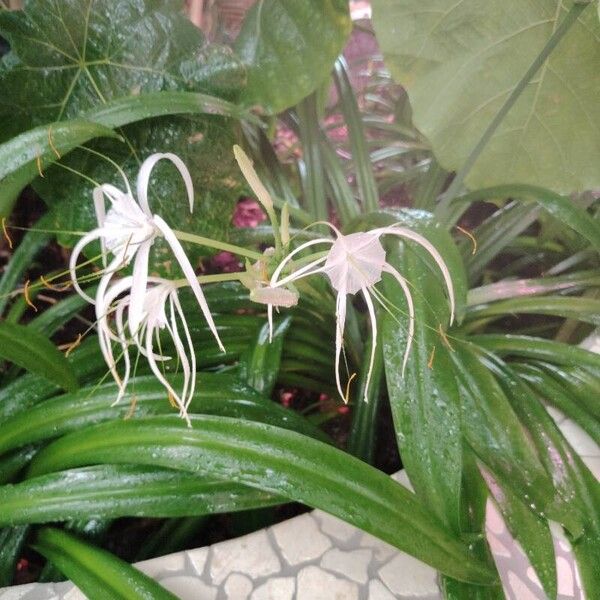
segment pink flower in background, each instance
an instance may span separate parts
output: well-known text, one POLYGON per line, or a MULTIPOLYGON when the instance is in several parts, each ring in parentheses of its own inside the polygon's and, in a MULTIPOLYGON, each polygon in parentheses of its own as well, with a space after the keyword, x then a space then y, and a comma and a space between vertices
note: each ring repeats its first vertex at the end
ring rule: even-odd
POLYGON ((267 218, 257 201, 250 198, 246 198, 238 202, 232 220, 234 227, 239 228, 247 227, 252 228, 257 226, 267 218))

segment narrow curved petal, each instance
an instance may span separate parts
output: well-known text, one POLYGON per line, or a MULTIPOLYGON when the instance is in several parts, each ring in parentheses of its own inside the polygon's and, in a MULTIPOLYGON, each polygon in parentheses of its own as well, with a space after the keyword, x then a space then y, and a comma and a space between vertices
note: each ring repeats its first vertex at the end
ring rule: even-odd
POLYGON ((441 271, 448 291, 451 314, 450 317, 450 324, 454 322, 455 308, 455 299, 454 288, 450 273, 446 264, 439 252, 425 237, 406 228, 393 225, 392 226, 381 228, 373 231, 379 235, 391 234, 408 239, 416 242, 428 251, 437 264, 441 271))
POLYGON ((414 336, 415 324, 415 310, 411 292, 407 280, 392 266, 387 263, 384 267, 384 271, 385 271, 394 277, 400 286, 403 292, 407 302, 409 317, 408 333, 406 346, 402 366, 402 377, 404 375, 414 336))
POLYGON ((193 268, 187 257, 181 244, 171 229, 159 215, 154 215, 154 221, 156 226, 160 231, 167 242, 170 246, 183 271, 186 278, 199 304, 203 314, 222 352, 226 351, 221 341, 209 308, 193 268))
POLYGON ((131 334, 135 339, 139 327, 143 317, 145 300, 148 282, 148 265, 151 242, 144 242, 139 247, 134 260, 128 316, 129 328, 131 334))
POLYGON ((311 262, 303 267, 273 284, 273 287, 285 286, 287 283, 291 283, 305 277, 324 271, 324 268, 314 268, 323 264, 327 259, 327 255, 311 262))
POLYGON ((126 304, 121 302, 117 307, 115 313, 115 318, 120 347, 124 365, 124 372, 119 385, 119 392, 112 406, 116 405, 123 397, 130 377, 131 365, 128 346, 125 334, 123 315, 126 304))
POLYGON ((336 301, 336 328, 335 351, 335 373, 337 390, 341 398, 346 402, 345 394, 342 388, 340 374, 340 360, 343 343, 343 336, 345 327, 347 300, 346 292, 340 291, 337 296, 336 301))
POLYGON ((185 419, 189 427, 191 427, 191 423, 179 396, 164 376, 153 357, 154 356, 152 338, 155 332, 153 328, 147 327, 145 334, 145 348, 148 359, 148 363, 152 372, 163 386, 164 386, 174 399, 180 409, 182 415, 185 419))
POLYGON ((372 299, 367 288, 363 286, 362 291, 367 307, 370 319, 371 325, 372 340, 370 361, 369 362, 369 367, 364 388, 364 400, 368 402, 368 395, 367 395, 372 375, 378 340, 377 339, 377 325, 376 314, 372 299))
POLYGON ((267 313, 269 329, 269 340, 270 344, 272 342, 273 332, 273 306, 272 304, 268 304, 267 309, 267 313))
POLYGON ((163 159, 171 161, 179 171, 185 184, 189 204, 191 213, 193 211, 194 197, 192 178, 184 162, 176 155, 172 153, 156 153, 148 157, 144 162, 140 168, 137 179, 137 197, 139 205, 149 218, 153 216, 149 206, 147 192, 151 173, 156 163, 163 159))
POLYGON ((174 304, 172 294, 169 294, 170 318, 166 325, 166 327, 170 334, 174 343, 179 362, 182 368, 184 376, 184 381, 180 396, 181 398, 183 408, 185 409, 187 402, 188 387, 190 382, 191 375, 190 362, 188 359, 185 348, 181 339, 178 328, 174 304))
POLYGON ((80 286, 77 277, 76 271, 77 265, 77 261, 84 248, 93 241, 100 238, 105 235, 105 230, 102 228, 97 228, 84 235, 76 244, 72 250, 69 262, 69 270, 73 286, 77 293, 89 303, 94 304, 94 299, 84 292, 80 286))
POLYGON ((184 404, 187 410, 194 396, 196 381, 196 371, 197 367, 196 362, 196 358, 193 343, 186 319, 176 292, 172 293, 173 301, 183 328, 188 346, 188 350, 191 364, 191 370, 190 387, 188 393, 188 398, 184 404))
MULTIPOLYGON (((106 215, 104 192, 101 185, 93 189, 93 199, 96 218, 99 227, 103 228, 106 215)), ((104 237, 100 236, 100 241, 102 256, 102 263, 104 268, 106 268, 106 247, 104 237)))
POLYGON ((270 283, 271 286, 274 286, 278 281, 279 276, 287 264, 299 253, 305 249, 315 245, 324 243, 333 244, 333 240, 326 238, 319 238, 317 239, 311 240, 302 244, 295 249, 282 260, 277 267, 274 272, 271 278, 270 283))

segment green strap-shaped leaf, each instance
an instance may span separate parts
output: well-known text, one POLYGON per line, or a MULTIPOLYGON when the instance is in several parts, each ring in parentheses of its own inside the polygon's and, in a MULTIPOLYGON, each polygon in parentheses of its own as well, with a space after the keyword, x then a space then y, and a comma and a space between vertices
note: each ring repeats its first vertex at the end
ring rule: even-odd
POLYGON ((265 323, 258 332, 257 336, 240 363, 240 378, 253 388, 266 396, 270 396, 276 381, 280 366, 283 346, 286 334, 292 321, 292 317, 288 315, 274 324, 272 339, 269 334, 269 324, 265 323))
POLYGON ((0 357, 14 363, 31 372, 39 375, 67 390, 73 390, 79 387, 74 373, 66 359, 46 337, 25 326, 2 322, 0 326, 0 357))
POLYGON ((511 403, 521 420, 527 427, 531 437, 538 450, 540 458, 548 472, 552 477, 557 493, 547 512, 548 517, 566 526, 581 568, 583 583, 588 595, 593 595, 600 585, 600 570, 598 566, 600 558, 600 486, 566 440, 550 416, 526 384, 522 383, 511 370, 492 354, 482 352, 485 363, 493 370, 511 403))
POLYGON ((470 336, 470 341, 500 356, 520 357, 544 361, 568 366, 577 365, 581 366, 587 365, 600 370, 600 355, 579 347, 563 343, 536 337, 522 335, 500 334, 483 334, 470 336))
MULTIPOLYGON (((130 381, 131 402, 124 401, 118 406, 111 405, 117 395, 117 388, 113 383, 80 390, 76 393, 64 395, 44 401, 4 421, 0 429, 0 452, 5 452, 23 445, 59 436, 107 420, 130 418, 136 419, 147 415, 168 414, 173 411, 163 386, 152 376, 135 378, 130 381)), ((263 397, 251 388, 240 383, 230 375, 203 373, 197 379, 196 392, 189 409, 190 413, 213 414, 255 420, 295 430, 325 441, 326 436, 301 415, 263 397)), ((173 380, 175 385, 181 385, 180 377, 173 380)))
POLYGON ((134 463, 162 466, 209 475, 241 483, 320 508, 373 534, 456 578, 484 583, 494 581, 489 568, 473 558, 466 545, 455 538, 419 504, 413 495, 381 472, 330 446, 294 432, 264 424, 222 417, 193 416, 191 429, 177 417, 157 417, 103 424, 70 434, 51 444, 31 463, 30 476, 82 465, 98 463, 134 463))
POLYGON ((600 225, 582 208, 575 203, 570 197, 561 195, 541 187, 521 184, 510 184, 477 190, 455 198, 454 203, 467 205, 477 200, 514 198, 521 202, 526 202, 527 204, 536 203, 559 221, 567 225, 588 241, 595 248, 600 252, 600 225))
POLYGON ((469 321, 492 318, 492 319, 511 314, 536 314, 570 318, 600 326, 600 300, 593 298, 553 296, 545 296, 543 297, 522 297, 474 306, 468 309, 466 319, 469 321))
POLYGON ((446 329, 449 318, 449 308, 443 287, 425 256, 427 252, 412 248, 404 250, 401 259, 396 256, 391 262, 410 281, 415 311, 415 336, 404 374, 402 368, 408 337, 408 307, 401 288, 394 279, 386 278, 385 296, 398 310, 384 316, 383 343, 386 378, 398 445, 404 467, 418 496, 452 530, 459 532, 462 473, 462 443, 458 392, 446 342, 440 333, 446 329))
POLYGON ((8 527, 0 529, 0 586, 10 586, 14 577, 16 565, 30 529, 28 525, 22 525, 15 527, 8 527))
POLYGON ((28 479, 17 484, 0 487, 0 524, 7 525, 69 521, 76 519, 112 519, 125 516, 150 517, 179 517, 245 510, 282 503, 283 499, 272 494, 236 483, 168 469, 133 465, 102 465, 93 467, 69 470, 28 479))
POLYGON ((600 444, 600 420, 595 417, 570 394, 568 389, 538 365, 532 364, 511 364, 511 368, 546 402, 556 407, 585 430, 596 443, 600 444))
POLYGON ((98 600, 177 600, 176 596, 166 590, 156 582, 127 563, 104 550, 91 545, 64 531, 52 528, 45 528, 40 531, 34 547, 76 584, 85 595, 98 600))
POLYGON ((97 137, 119 137, 111 129, 102 125, 83 120, 73 120, 61 123, 53 123, 35 128, 23 133, 0 145, 0 216, 8 216, 18 195, 25 186, 41 174, 43 176, 44 169, 63 155, 79 145, 97 137))
POLYGON ((328 76, 335 60, 342 50, 352 26, 347 2, 343 0, 259 0, 248 12, 235 43, 235 50, 248 69, 248 85, 241 98, 247 106, 260 105, 270 113, 276 113, 292 106, 315 90, 328 76))

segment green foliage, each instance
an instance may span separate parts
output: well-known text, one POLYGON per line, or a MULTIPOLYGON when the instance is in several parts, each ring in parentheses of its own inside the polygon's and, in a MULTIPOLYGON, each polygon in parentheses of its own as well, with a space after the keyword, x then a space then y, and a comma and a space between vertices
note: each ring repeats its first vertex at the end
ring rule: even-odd
POLYGON ((65 358, 46 337, 26 326, 5 322, 0 322, 0 357, 13 363, 33 373, 38 374, 66 390, 75 390, 78 386, 76 375, 65 358))
POLYGON ((68 577, 87 595, 102 600, 176 600, 177 597, 166 590, 152 579, 106 551, 91 545, 64 531, 57 529, 47 528, 40 531, 34 548, 46 557, 68 577))
MULTIPOLYGON (((395 78, 406 87, 411 100, 415 124, 430 140, 437 158, 444 167, 451 170, 461 167, 486 128, 541 50, 573 2, 502 0, 487 1, 484 8, 477 0, 471 0, 450 6, 445 0, 435 0, 424 11, 420 0, 375 0, 373 4, 375 30, 387 64, 395 78)), ((587 10, 580 17, 513 106, 466 179, 468 187, 477 188, 506 183, 525 183, 544 186, 563 193, 594 188, 600 184, 597 166, 600 156, 597 128, 600 117, 598 103, 592 99, 599 94, 597 73, 600 56, 600 24, 593 10, 587 10)))
MULTIPOLYGON (((0 14, 0 30, 11 43, 11 52, 4 57, 0 74, 0 84, 5 92, 0 103, 0 118, 11 125, 2 131, 4 139, 40 123, 77 118, 122 97, 166 90, 197 91, 235 99, 245 80, 244 70, 229 50, 215 45, 205 46, 202 34, 177 9, 180 3, 169 0, 146 2, 71 1, 67 2, 30 0, 22 12, 4 12, 0 14)), ((224 237, 236 197, 237 173, 231 152, 235 133, 232 121, 216 116, 200 116, 198 111, 192 116, 148 119, 119 130, 126 142, 94 144, 94 148, 118 162, 133 181, 141 160, 156 151, 171 151, 181 156, 192 172, 197 195, 196 212, 190 215, 179 178, 164 164, 156 169, 161 184, 153 184, 153 207, 174 227, 202 231, 214 237, 224 237)), ((94 222, 90 183, 74 173, 55 167, 36 182, 36 189, 49 204, 62 206, 56 213, 56 226, 67 231, 89 230, 94 222)), ((98 182, 122 185, 113 166, 95 155, 80 151, 65 158, 64 164, 98 182)), ((168 272, 169 262, 158 247, 155 260, 168 272)), ((73 238, 62 234, 59 241, 70 244, 73 238)))
POLYGON ((248 85, 241 98, 245 105, 260 105, 270 113, 277 113, 296 104, 326 81, 334 61, 342 50, 352 26, 346 0, 259 0, 249 11, 244 21, 242 29, 235 43, 235 50, 248 68, 248 85))

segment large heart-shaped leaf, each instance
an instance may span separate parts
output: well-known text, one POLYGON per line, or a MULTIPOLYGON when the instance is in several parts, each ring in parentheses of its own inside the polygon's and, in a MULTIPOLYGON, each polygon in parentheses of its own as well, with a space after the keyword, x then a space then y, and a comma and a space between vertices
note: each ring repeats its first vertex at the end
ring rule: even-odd
MULTIPOLYGON (((199 91, 233 99, 244 82, 244 70, 229 50, 215 45, 206 46, 201 32, 193 26, 181 11, 181 3, 173 0, 136 1, 132 0, 66 0, 29 0, 22 11, 0 13, 0 31, 11 43, 11 52, 5 56, 0 67, 0 83, 3 93, 0 103, 0 118, 7 123, 1 134, 4 139, 38 124, 78 117, 116 98, 165 90, 199 91)), ((129 177, 134 178, 141 161, 155 151, 171 151, 180 155, 192 172, 197 195, 196 212, 190 215, 179 178, 163 164, 158 168, 153 186, 153 208, 177 229, 192 229, 216 237, 225 235, 237 193, 237 171, 231 150, 235 140, 232 122, 216 116, 191 116, 147 120, 120 130, 127 143, 94 144, 94 148, 123 165, 129 177)), ((69 230, 87 230, 94 222, 89 183, 75 174, 55 168, 47 171, 36 187, 46 202, 63 204, 57 215, 57 228, 69 230)), ((65 159, 66 165, 101 183, 110 182, 122 185, 111 165, 94 155, 77 152, 65 159)), ((162 255, 160 247, 156 251, 157 259, 168 272, 169 257, 162 255)), ((73 241, 63 236, 62 243, 73 241)))
POLYGON ((248 69, 248 85, 243 96, 244 102, 249 105, 258 104, 273 113, 279 112, 295 104, 315 90, 328 76, 335 60, 342 50, 351 29, 351 21, 346 0, 259 0, 248 12, 234 47, 248 69))
MULTIPOLYGON (((438 160, 449 170, 460 168, 504 102, 542 49, 574 1, 538 0, 464 0, 460 2, 431 0, 424 9, 422 0, 373 0, 373 18, 377 37, 393 76, 406 87, 412 104, 415 124, 430 140, 438 160)), ((588 9, 579 18, 523 92, 479 158, 467 179, 468 185, 474 188, 509 182, 538 184, 563 193, 600 186, 600 140, 599 129, 600 117, 598 65, 600 60, 600 24, 592 9, 588 9)))

